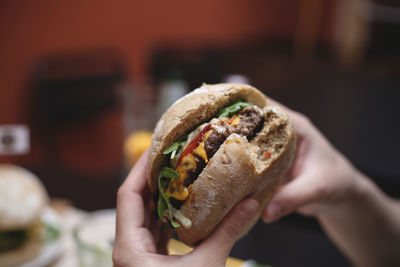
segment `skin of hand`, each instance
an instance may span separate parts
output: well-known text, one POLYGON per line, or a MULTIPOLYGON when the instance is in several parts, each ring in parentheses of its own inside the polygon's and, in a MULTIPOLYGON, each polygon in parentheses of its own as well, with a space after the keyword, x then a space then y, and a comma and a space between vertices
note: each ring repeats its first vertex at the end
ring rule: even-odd
POLYGON ((151 194, 147 185, 145 174, 148 152, 145 152, 141 157, 132 170, 123 185, 119 188, 117 200, 116 238, 114 243, 113 256, 114 267, 150 266, 224 266, 233 245, 239 237, 238 234, 252 215, 256 213, 260 203, 253 199, 245 199, 235 206, 213 232, 212 234, 191 252, 183 256, 171 255, 166 255, 166 245, 170 237, 170 231, 166 231, 164 226, 161 220, 155 218, 153 210, 154 206, 151 194))
POLYGON ((270 99, 270 103, 280 107, 288 113, 295 128, 297 136, 297 150, 293 165, 287 176, 289 182, 280 187, 264 211, 263 216, 264 221, 268 222, 272 222, 289 213, 296 211, 304 215, 315 216, 329 210, 333 206, 341 202, 346 201, 353 190, 357 189, 359 180, 355 178, 359 176, 358 172, 345 157, 330 144, 326 139, 312 124, 307 117, 297 112, 291 110, 270 99))
POLYGON ((282 185, 277 191, 263 212, 262 218, 266 222, 272 222, 293 211, 316 218, 326 233, 331 239, 351 261, 356 266, 400 266, 400 253, 398 253, 400 246, 400 203, 384 194, 370 179, 358 171, 341 153, 337 151, 305 116, 289 109, 272 100, 269 102, 287 111, 295 127, 297 135, 297 150, 293 165, 288 174, 287 183, 282 185))

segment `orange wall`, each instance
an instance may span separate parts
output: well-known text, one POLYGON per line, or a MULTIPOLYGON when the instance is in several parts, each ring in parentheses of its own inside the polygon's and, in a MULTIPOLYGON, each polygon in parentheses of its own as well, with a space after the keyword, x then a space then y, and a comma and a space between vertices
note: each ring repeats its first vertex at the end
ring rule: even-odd
POLYGON ((47 53, 105 47, 113 47, 119 49, 125 55, 129 70, 135 79, 145 79, 148 59, 153 47, 164 42, 181 46, 199 46, 203 44, 227 44, 245 40, 254 37, 266 36, 271 33, 290 34, 293 30, 297 17, 298 1, 248 0, 212 0, 192 1, 188 0, 166 1, 137 1, 131 0, 111 1, 99 0, 95 1, 69 0, 16 1, 6 0, 0 2, 0 102, 0 124, 24 122, 26 113, 24 109, 28 88, 26 80, 36 59, 47 53))
MULTIPOLYGON (((29 123, 29 98, 31 94, 28 78, 36 61, 41 57, 49 53, 88 50, 96 48, 115 48, 124 54, 129 78, 136 81, 144 81, 147 77, 148 62, 154 48, 166 44, 174 48, 200 47, 204 45, 216 45, 227 46, 275 35, 293 37, 297 24, 300 5, 307 0, 206 0, 199 1, 189 0, 151 1, 121 0, 110 1, 102 0, 35 0, 1 0, 0 5, 0 124, 29 123)), ((84 127, 79 126, 63 130, 56 144, 60 153, 61 160, 72 168, 94 172, 98 170, 111 170, 122 163, 122 122, 119 112, 112 112, 84 127)), ((32 150, 28 156, 0 157, 0 162, 13 162, 19 164, 35 165, 48 162, 45 140, 35 130, 32 134, 32 150)), ((329 15, 334 0, 323 0, 329 15)), ((321 31, 323 40, 329 33, 329 28, 325 25, 321 31)), ((329 16, 324 16, 322 25, 329 23, 329 16)))

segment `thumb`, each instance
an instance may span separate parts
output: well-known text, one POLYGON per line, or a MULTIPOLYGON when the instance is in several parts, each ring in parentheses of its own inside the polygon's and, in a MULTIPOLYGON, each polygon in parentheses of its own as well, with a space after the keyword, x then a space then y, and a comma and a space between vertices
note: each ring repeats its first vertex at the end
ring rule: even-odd
POLYGON ((247 199, 242 201, 232 209, 224 219, 213 232, 212 235, 202 242, 198 248, 193 252, 193 256, 198 258, 202 261, 206 260, 208 264, 212 261, 212 262, 224 264, 234 244, 240 236, 250 218, 255 215, 259 207, 259 203, 253 199, 247 199))
POLYGON ((265 209, 264 209, 262 217, 265 222, 271 222, 275 221, 281 217, 294 211, 301 207, 314 201, 319 197, 318 190, 316 190, 317 184, 313 184, 310 180, 310 176, 304 177, 304 175, 298 177, 291 182, 283 186, 273 197, 265 209))

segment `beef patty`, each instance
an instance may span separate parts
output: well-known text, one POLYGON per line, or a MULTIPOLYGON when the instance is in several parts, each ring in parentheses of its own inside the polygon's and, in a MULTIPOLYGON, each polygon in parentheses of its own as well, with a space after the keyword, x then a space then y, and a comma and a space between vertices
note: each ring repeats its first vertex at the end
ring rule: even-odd
POLYGON ((239 125, 233 126, 225 122, 219 125, 213 125, 213 130, 205 142, 204 146, 207 154, 208 159, 212 157, 227 138, 231 134, 235 133, 241 136, 245 136, 249 140, 254 137, 257 132, 262 126, 264 122, 264 118, 263 113, 261 109, 255 106, 245 107, 238 115, 239 117, 239 125))

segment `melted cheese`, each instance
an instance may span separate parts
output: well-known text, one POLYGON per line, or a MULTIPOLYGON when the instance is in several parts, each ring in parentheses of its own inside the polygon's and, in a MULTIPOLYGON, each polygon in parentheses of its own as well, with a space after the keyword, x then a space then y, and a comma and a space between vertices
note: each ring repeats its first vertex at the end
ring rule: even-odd
POLYGON ((193 150, 193 154, 194 153, 199 156, 207 163, 208 161, 207 154, 204 147, 204 142, 201 142, 198 147, 193 150))
POLYGON ((189 194, 189 189, 185 186, 184 182, 189 176, 189 172, 197 169, 197 164, 195 156, 193 154, 200 156, 207 164, 208 160, 207 154, 204 147, 205 142, 213 130, 206 131, 206 133, 202 141, 192 152, 187 155, 183 157, 181 163, 177 166, 176 171, 179 175, 178 179, 171 180, 166 191, 166 194, 178 200, 184 201, 188 198, 189 194))
POLYGON ((240 121, 240 117, 236 115, 235 116, 232 121, 231 124, 233 126, 235 126, 239 125, 240 121))
POLYGON ((178 179, 171 180, 165 193, 172 197, 179 200, 184 200, 189 196, 189 192, 187 188, 185 187, 184 182, 188 177, 188 172, 191 170, 196 169, 197 165, 196 160, 192 153, 189 154, 182 158, 181 164, 178 166, 176 170, 179 175, 178 179))

